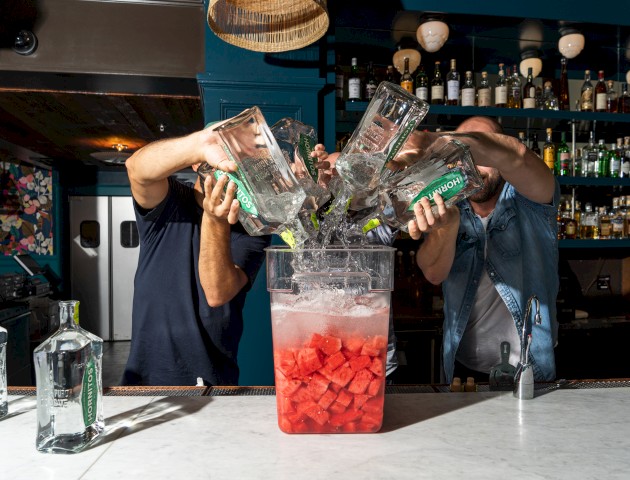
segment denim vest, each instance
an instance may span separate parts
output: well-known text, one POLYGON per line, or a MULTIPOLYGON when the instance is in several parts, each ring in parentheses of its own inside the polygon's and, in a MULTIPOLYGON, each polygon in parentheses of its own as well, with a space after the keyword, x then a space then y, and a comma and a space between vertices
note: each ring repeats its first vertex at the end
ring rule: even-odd
MULTIPOLYGON (((494 211, 485 231, 479 218, 475 215, 469 202, 465 200, 459 203, 460 213, 460 224, 457 238, 455 258, 447 279, 443 283, 444 305, 443 348, 443 375, 449 384, 452 380, 456 352, 467 325, 483 269, 486 268, 489 276, 510 312, 520 337, 528 298, 534 294, 539 298, 542 324, 533 326, 529 360, 533 365, 535 380, 555 380, 555 368, 554 347, 557 341, 556 298, 559 289, 557 230, 557 206, 561 195, 557 180, 552 204, 539 204, 531 201, 517 192, 512 185, 505 183, 494 211), (483 260, 487 241, 487 259, 483 260)), ((497 351, 501 348, 497 341, 497 351)), ((529 320, 534 321, 533 314, 529 320)))

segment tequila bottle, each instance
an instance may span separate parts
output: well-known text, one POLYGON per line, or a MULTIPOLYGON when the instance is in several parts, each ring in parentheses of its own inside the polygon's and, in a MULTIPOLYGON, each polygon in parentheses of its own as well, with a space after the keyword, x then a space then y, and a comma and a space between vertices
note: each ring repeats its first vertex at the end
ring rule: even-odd
POLYGON ((36 379, 37 411, 37 424, 36 447, 38 451, 50 453, 75 453, 80 451, 92 442, 104 429, 102 382, 102 366, 103 340, 80 327, 79 320, 78 301, 71 300, 59 302, 60 327, 55 333, 36 348, 33 354, 36 379))
POLYGON ((0 418, 4 417, 8 412, 8 405, 7 382, 6 359, 7 337, 7 330, 0 326, 0 418))
POLYGON ((436 209, 433 197, 437 191, 442 197, 448 207, 474 194, 483 186, 483 182, 473 162, 468 147, 456 139, 449 140, 447 135, 436 142, 436 147, 432 148, 421 158, 417 162, 392 176, 379 187, 379 205, 381 212, 378 216, 390 226, 406 231, 408 222, 414 218, 413 206, 424 197, 429 199, 433 209, 436 209))

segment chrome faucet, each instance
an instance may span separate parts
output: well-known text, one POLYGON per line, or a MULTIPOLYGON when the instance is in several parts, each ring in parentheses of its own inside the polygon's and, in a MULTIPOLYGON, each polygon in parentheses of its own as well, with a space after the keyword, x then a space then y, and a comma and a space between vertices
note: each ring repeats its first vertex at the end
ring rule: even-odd
POLYGON ((527 325, 529 320, 531 325, 532 302, 536 302, 535 324, 541 324, 540 303, 537 296, 533 295, 528 298, 521 335, 521 351, 520 360, 515 377, 514 396, 519 399, 533 399, 534 395, 534 381, 533 366, 529 362, 529 351, 532 339, 532 325, 528 330, 527 325))

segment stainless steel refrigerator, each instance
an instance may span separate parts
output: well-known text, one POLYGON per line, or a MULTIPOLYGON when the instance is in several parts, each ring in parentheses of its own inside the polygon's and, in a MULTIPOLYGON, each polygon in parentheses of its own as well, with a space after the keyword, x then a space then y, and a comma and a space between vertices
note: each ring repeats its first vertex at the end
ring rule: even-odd
POLYGON ((81 324, 88 330, 106 340, 129 340, 131 336, 131 317, 133 293, 133 282, 138 261, 139 242, 131 196, 70 196, 71 247, 70 251, 71 273, 71 286, 72 298, 80 301, 79 314, 81 324))

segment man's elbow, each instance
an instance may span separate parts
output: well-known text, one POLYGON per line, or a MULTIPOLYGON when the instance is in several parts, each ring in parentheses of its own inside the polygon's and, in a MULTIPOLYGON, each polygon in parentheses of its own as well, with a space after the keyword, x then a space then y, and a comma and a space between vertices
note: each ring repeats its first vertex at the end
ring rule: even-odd
POLYGON ((214 291, 212 293, 206 292, 206 300, 209 306, 213 308, 220 307, 231 301, 234 298, 235 294, 233 295, 226 293, 214 291))

